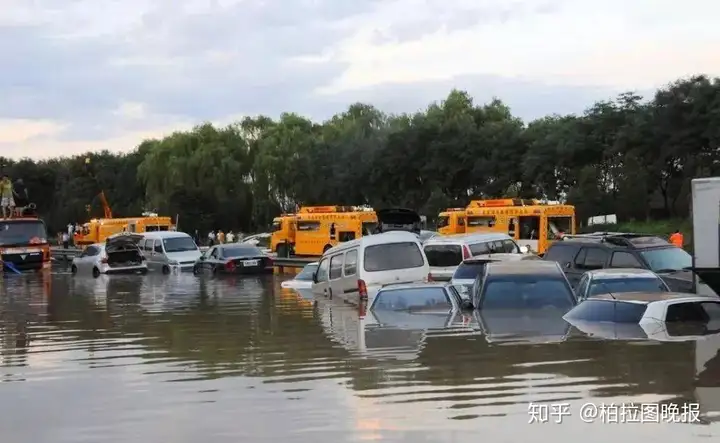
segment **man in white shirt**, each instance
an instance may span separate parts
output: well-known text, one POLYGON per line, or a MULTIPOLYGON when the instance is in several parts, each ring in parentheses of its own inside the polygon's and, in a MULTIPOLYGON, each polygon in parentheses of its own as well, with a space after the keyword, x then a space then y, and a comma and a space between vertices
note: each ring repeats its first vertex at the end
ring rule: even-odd
POLYGON ((208 234, 207 238, 208 240, 208 246, 210 246, 214 245, 216 236, 214 231, 210 231, 208 234))

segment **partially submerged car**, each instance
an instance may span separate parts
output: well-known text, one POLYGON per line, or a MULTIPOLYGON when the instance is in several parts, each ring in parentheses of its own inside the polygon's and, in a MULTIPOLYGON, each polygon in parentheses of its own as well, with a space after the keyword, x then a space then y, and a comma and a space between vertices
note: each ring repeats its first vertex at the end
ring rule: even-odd
POLYGON ((478 277, 481 276, 487 264, 492 262, 505 261, 540 260, 539 256, 532 254, 502 253, 490 254, 481 255, 464 260, 456 269, 450 281, 452 285, 460 288, 462 295, 469 295, 474 284, 478 277))
POLYGON ((192 271, 195 275, 209 273, 214 275, 219 274, 259 274, 272 273, 274 268, 273 260, 265 253, 258 248, 249 244, 236 243, 213 246, 196 261, 192 271))
POLYGON ((317 270, 320 262, 313 262, 308 264, 292 279, 281 282, 281 288, 300 289, 312 289, 313 277, 317 270))
POLYGON ((447 283, 412 283, 408 284, 392 284, 384 286, 378 291, 369 307, 369 311, 389 311, 396 312, 401 311, 448 314, 453 311, 459 311, 462 307, 462 300, 457 290, 447 283))
POLYGON ((582 300, 604 294, 614 294, 630 292, 671 292, 670 289, 660 276, 649 270, 638 268, 616 268, 614 269, 601 269, 586 272, 582 277, 576 289, 578 300, 582 300))
POLYGON ((129 233, 124 233, 108 237, 104 243, 99 243, 88 245, 81 254, 73 258, 71 268, 73 274, 84 272, 90 272, 94 277, 98 277, 102 274, 130 274, 135 273, 144 274, 148 273, 147 261, 136 244, 143 236, 129 233))
POLYGON ((569 311, 576 305, 576 299, 568 280, 557 262, 534 260, 529 261, 494 262, 487 264, 484 273, 473 286, 472 305, 475 309, 517 310, 554 309, 569 311))
POLYGON ((636 324, 645 330, 649 328, 656 329, 659 324, 683 322, 691 324, 710 325, 713 330, 720 327, 720 297, 698 296, 692 294, 668 292, 629 292, 616 294, 604 294, 584 300, 565 315, 564 319, 580 329, 593 327, 591 323, 613 323, 636 324))

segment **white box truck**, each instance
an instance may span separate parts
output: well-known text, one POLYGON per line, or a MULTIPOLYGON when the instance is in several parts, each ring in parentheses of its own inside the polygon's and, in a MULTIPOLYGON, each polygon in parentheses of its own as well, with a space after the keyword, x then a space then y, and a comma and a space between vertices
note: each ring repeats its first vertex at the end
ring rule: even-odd
POLYGON ((695 273, 695 292, 704 295, 720 295, 720 177, 712 177, 692 179, 692 202, 693 244, 694 248, 693 259, 693 266, 695 273))

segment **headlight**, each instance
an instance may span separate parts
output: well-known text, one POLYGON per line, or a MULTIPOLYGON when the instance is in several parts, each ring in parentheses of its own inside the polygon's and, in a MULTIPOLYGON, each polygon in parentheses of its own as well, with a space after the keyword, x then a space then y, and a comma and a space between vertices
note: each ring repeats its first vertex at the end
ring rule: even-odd
POLYGON ((178 261, 172 260, 167 263, 172 266, 177 266, 179 264, 178 261))

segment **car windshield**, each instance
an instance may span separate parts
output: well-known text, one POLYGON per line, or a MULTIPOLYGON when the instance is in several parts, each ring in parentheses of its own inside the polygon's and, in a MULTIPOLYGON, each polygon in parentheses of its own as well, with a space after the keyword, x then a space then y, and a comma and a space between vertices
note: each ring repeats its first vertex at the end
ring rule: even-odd
POLYGON ((610 294, 630 292, 668 292, 668 289, 661 279, 657 278, 615 278, 611 279, 592 279, 589 295, 592 296, 606 294, 610 294))
POLYGON ((11 245, 15 245, 38 244, 47 243, 47 234, 45 226, 43 222, 39 221, 18 221, 0 222, 0 245, 4 246, 11 245))
POLYGON ((310 264, 305 266, 301 272, 295 277, 295 280, 306 281, 312 281, 314 274, 318 268, 319 264, 310 264))
POLYGON ((425 263, 424 259, 420 250, 416 242, 405 242, 401 243, 391 243, 368 246, 365 250, 364 257, 364 267, 365 271, 370 272, 389 271, 422 267, 425 263))
POLYGON ((463 259, 461 245, 436 244, 434 245, 427 245, 423 248, 428 259, 429 265, 433 267, 450 267, 459 265, 463 259))
POLYGON ((433 310, 451 310, 451 304, 443 287, 419 287, 417 288, 412 288, 381 290, 376 296, 372 306, 372 310, 383 311, 433 310))
POLYGON ((485 283, 481 296, 480 309, 539 309, 547 307, 571 309, 575 303, 575 298, 564 280, 554 276, 507 276, 491 279, 485 283))
POLYGON ((282 227, 281 221, 273 221, 271 229, 271 233, 272 232, 280 231, 282 227))
POLYGON ((164 247, 166 253, 193 251, 197 250, 198 248, 192 238, 188 236, 189 237, 176 237, 163 239, 163 243, 164 247))
POLYGON ((474 280, 482 272, 486 265, 489 260, 485 261, 473 262, 465 262, 459 265, 454 274, 452 278, 455 279, 464 279, 474 280))
POLYGON ((226 247, 228 246, 222 248, 222 257, 254 257, 258 256, 263 255, 261 250, 255 247, 246 246, 240 247, 226 247))
POLYGON ((670 248, 665 248, 642 251, 641 254, 648 263, 651 270, 658 272, 678 271, 692 267, 692 256, 683 249, 675 247, 668 247, 670 248))

